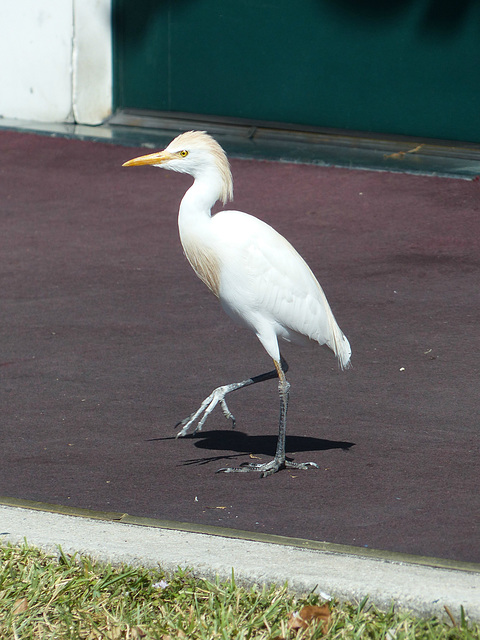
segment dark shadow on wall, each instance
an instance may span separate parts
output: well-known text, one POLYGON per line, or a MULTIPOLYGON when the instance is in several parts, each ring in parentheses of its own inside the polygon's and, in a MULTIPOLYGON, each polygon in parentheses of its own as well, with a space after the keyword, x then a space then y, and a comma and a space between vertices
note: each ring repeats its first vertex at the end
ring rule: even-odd
MULTIPOLYGON (((353 18, 364 23, 373 21, 382 22, 395 20, 416 6, 421 5, 418 15, 420 16, 419 27, 419 33, 429 36, 447 37, 453 35, 465 25, 466 21, 472 19, 472 10, 480 5, 478 0, 393 0, 386 2, 379 0, 319 0, 319 3, 338 15, 353 18)), ((480 27, 480 21, 476 22, 480 27)))
MULTIPOLYGON (((467 20, 472 19, 472 9, 480 5, 479 0, 390 0, 386 2, 382 0, 318 0, 319 5, 341 18, 353 19, 364 23, 393 21, 417 5, 421 4, 419 30, 426 35, 448 36, 453 34, 463 27, 467 20)), ((167 20, 172 10, 176 12, 185 11, 192 4, 201 0, 131 0, 114 0, 112 7, 112 21, 114 32, 123 33, 128 27, 129 37, 140 41, 157 20, 167 20)), ((477 24, 480 28, 480 19, 477 24)))

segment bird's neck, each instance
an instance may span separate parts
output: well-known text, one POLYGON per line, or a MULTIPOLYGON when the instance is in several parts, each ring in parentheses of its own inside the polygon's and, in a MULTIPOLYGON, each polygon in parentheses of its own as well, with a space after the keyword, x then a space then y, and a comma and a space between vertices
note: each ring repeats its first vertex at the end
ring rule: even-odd
POLYGON ((199 278, 206 284, 217 297, 219 296, 220 281, 219 277, 220 271, 218 257, 212 247, 212 237, 210 224, 212 220, 211 213, 211 208, 219 198, 221 186, 216 185, 213 180, 206 180, 196 177, 194 183, 186 193, 181 202, 178 219, 178 224, 181 243, 186 257, 199 278))
POLYGON ((193 227, 203 223, 211 217, 211 209, 220 196, 222 189, 222 183, 221 178, 216 171, 205 171, 201 174, 196 176, 193 185, 186 192, 181 202, 179 214, 179 226, 188 225, 193 227))

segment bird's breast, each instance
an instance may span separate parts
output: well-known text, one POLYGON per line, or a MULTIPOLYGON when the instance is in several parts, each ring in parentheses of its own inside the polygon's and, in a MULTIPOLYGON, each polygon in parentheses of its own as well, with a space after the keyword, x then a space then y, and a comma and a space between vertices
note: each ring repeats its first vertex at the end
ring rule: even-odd
POLYGON ((220 261, 218 256, 212 248, 198 241, 198 239, 187 237, 182 237, 181 240, 185 255, 190 264, 197 275, 216 296, 219 297, 220 283, 220 261))

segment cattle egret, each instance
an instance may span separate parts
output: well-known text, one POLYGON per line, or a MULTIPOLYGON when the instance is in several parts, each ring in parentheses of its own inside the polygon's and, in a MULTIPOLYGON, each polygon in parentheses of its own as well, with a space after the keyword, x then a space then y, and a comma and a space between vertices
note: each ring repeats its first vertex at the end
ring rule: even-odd
POLYGON ((285 458, 286 421, 290 385, 286 378, 287 363, 280 353, 278 339, 302 345, 312 340, 332 349, 342 369, 349 367, 351 351, 349 343, 337 324, 323 291, 307 264, 286 239, 266 223, 246 213, 232 210, 211 214, 211 209, 218 199, 224 204, 233 197, 233 184, 229 163, 222 147, 206 132, 191 131, 177 136, 163 151, 139 157, 126 162, 123 166, 151 165, 191 175, 195 180, 181 201, 178 219, 180 238, 186 257, 197 275, 215 295, 228 315, 239 324, 253 331, 273 361, 275 369, 265 374, 239 382, 218 387, 204 400, 199 409, 176 425, 182 427, 176 437, 200 431, 210 413, 219 403, 225 416, 235 425, 235 420, 226 403, 225 396, 231 392, 255 383, 277 378, 280 398, 279 435, 274 459, 266 463, 219 469, 224 472, 259 471, 264 478, 284 468, 305 469, 319 466, 312 462, 296 463, 285 458))

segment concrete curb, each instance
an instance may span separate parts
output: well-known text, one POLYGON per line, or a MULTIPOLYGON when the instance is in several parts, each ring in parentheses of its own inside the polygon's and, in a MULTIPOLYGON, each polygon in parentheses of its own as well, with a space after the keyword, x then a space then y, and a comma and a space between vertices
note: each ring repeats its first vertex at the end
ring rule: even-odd
POLYGON ((234 570, 237 581, 246 584, 288 584, 289 588, 297 592, 324 592, 343 601, 359 601, 368 595, 377 608, 386 609, 394 603, 396 609, 408 611, 423 617, 435 616, 446 619, 446 605, 456 619, 460 619, 462 606, 469 621, 480 621, 480 571, 451 569, 356 555, 349 553, 333 552, 184 531, 75 516, 16 507, 0 506, 0 542, 16 544, 25 542, 54 553, 59 545, 67 553, 78 553, 105 562, 153 567, 161 566, 165 571, 172 571, 179 567, 190 568, 201 577, 228 579, 234 570))

